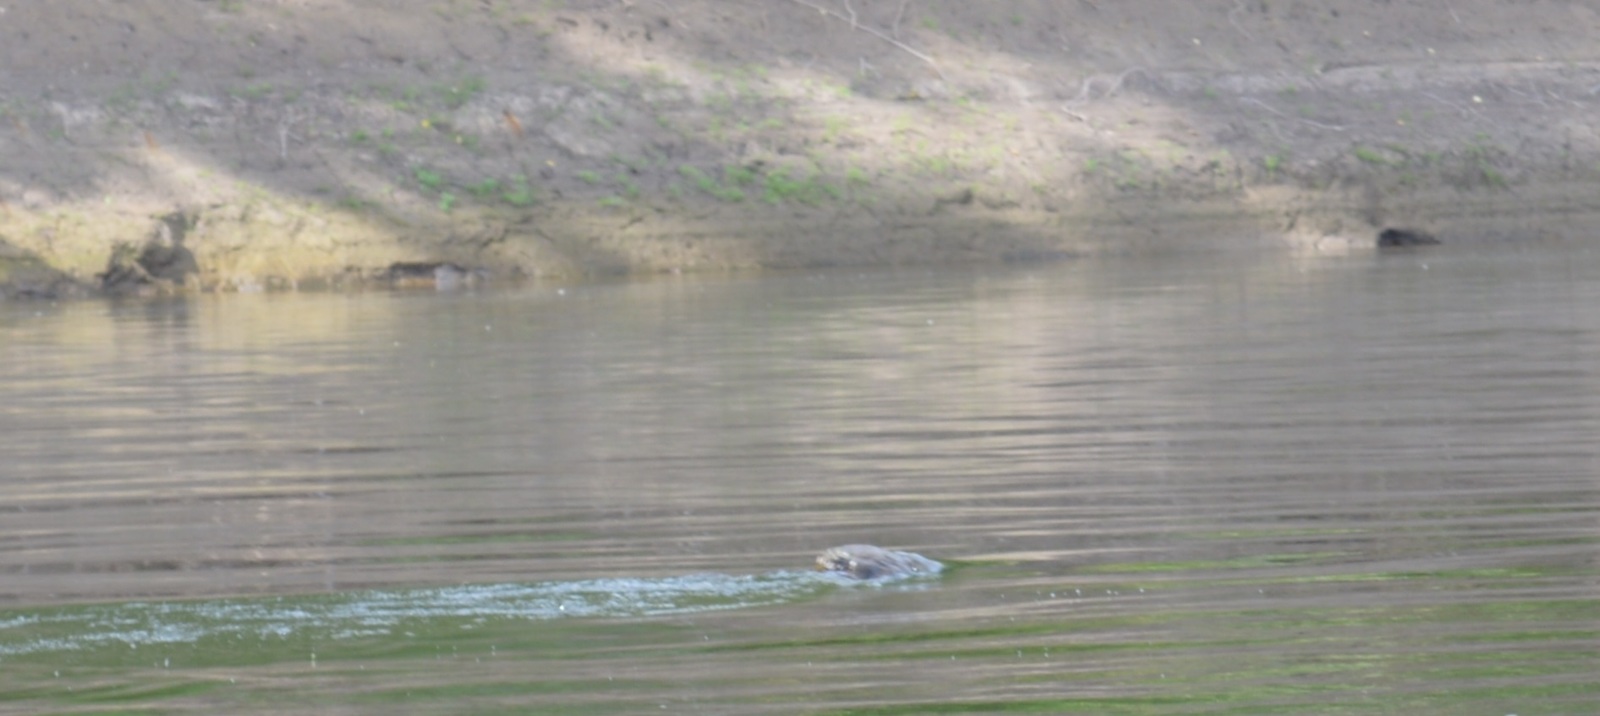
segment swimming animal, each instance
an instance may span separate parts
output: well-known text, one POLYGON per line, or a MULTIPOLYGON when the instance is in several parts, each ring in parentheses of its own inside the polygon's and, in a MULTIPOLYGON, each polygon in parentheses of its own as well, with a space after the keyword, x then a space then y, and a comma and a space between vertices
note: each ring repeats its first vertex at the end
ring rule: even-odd
POLYGON ((852 544, 827 549, 816 558, 816 569, 863 580, 904 577, 913 575, 936 574, 944 568, 941 563, 914 553, 886 549, 870 545, 852 544))

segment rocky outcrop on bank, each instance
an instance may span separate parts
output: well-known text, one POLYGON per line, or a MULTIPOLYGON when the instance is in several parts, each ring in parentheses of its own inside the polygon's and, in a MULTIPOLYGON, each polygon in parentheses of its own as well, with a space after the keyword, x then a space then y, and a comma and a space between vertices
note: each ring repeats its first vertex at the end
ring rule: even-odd
POLYGON ((453 266, 447 281, 814 266, 1038 260, 1101 253, 1241 247, 1340 250, 1374 247, 1398 230, 1446 241, 1578 241, 1594 236, 1600 212, 1600 52, 1593 44, 1600 15, 1579 3, 1456 0, 1448 13, 1425 4, 1080 2, 1008 5, 1004 12, 951 2, 612 3, 243 3, 173 0, 137 7, 36 3, 11 7, 0 23, 0 50, 10 70, 0 90, 0 283, 7 297, 395 284, 396 266, 453 266))

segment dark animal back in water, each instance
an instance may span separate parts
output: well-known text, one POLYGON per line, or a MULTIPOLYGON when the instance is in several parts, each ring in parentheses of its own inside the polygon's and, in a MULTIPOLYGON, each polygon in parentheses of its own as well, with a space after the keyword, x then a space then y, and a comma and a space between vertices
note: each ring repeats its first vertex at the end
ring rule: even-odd
POLYGON ((914 553, 889 550, 870 545, 857 544, 837 547, 826 550, 816 558, 816 568, 821 571, 840 574, 862 580, 903 577, 924 574, 936 574, 944 567, 938 562, 914 553))

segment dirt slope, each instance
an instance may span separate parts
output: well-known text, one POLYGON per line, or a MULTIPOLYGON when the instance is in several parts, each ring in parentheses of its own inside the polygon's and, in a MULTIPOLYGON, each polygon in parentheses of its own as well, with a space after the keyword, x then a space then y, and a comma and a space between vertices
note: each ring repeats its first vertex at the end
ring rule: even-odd
POLYGON ((1382 227, 1417 227, 1448 241, 1570 239, 1591 237, 1600 205, 1600 11, 1571 0, 1073 0, 982 3, 942 0, 151 0, 140 2, 9 2, 0 17, 0 283, 7 295, 56 295, 111 281, 116 291, 195 287, 248 290, 369 280, 398 262, 451 262, 507 277, 843 264, 1018 260, 1099 252, 1249 245, 1334 249, 1370 245, 1382 227))

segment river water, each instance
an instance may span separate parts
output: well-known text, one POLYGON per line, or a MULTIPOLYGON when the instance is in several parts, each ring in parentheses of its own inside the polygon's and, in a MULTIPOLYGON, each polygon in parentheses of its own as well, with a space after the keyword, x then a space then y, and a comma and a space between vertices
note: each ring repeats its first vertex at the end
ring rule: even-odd
POLYGON ((0 305, 0 712, 139 710, 202 713, 1060 713, 1577 714, 1600 710, 1600 255, 1579 249, 1441 249, 1317 258, 1273 255, 1116 259, 1022 267, 650 280, 469 292, 203 296, 174 300, 0 305), (913 550, 946 563, 940 576, 862 586, 806 570, 819 549, 855 541, 913 550))

